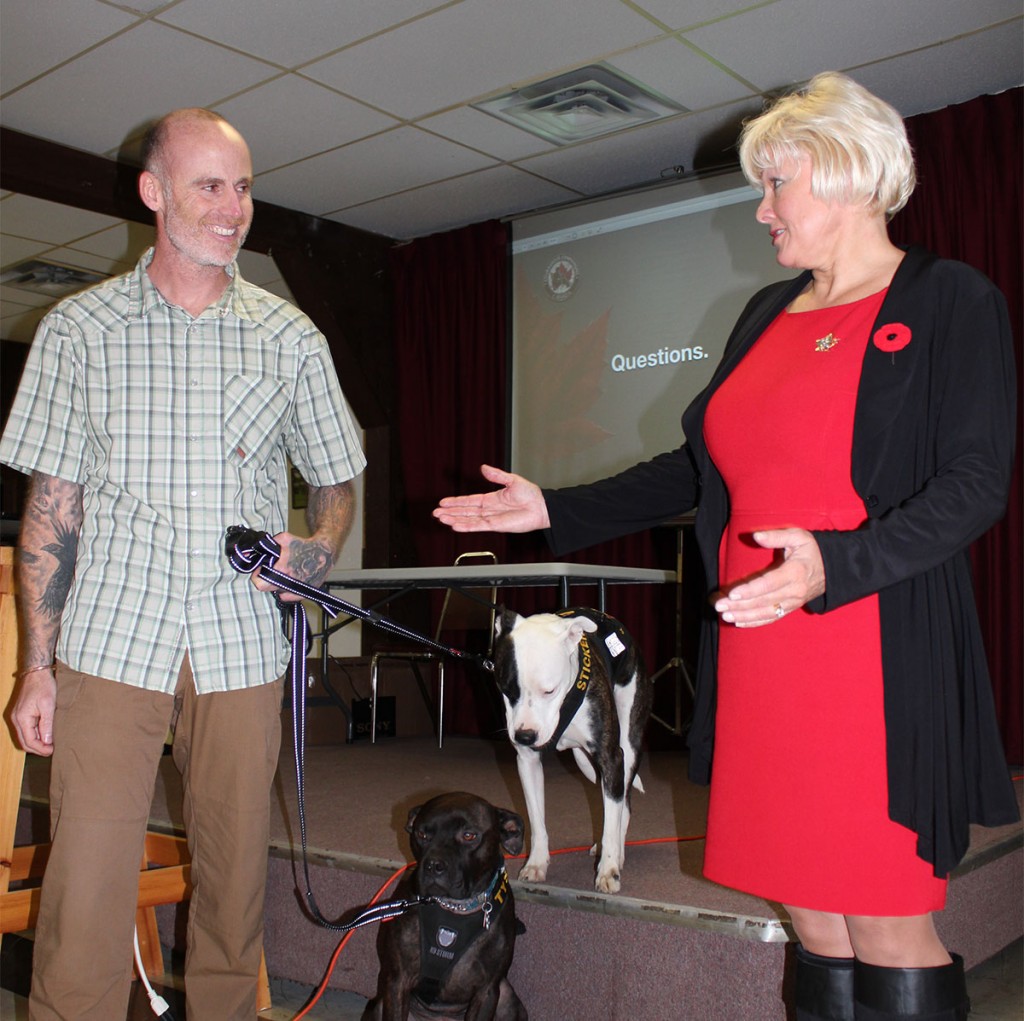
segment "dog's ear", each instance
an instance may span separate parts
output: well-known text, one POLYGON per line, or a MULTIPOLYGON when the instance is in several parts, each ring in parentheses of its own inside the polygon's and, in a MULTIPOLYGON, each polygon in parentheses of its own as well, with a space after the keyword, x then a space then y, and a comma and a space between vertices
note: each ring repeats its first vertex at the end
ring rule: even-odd
POLYGON ((598 626, 593 620, 586 616, 581 615, 566 620, 566 640, 572 645, 578 645, 581 637, 584 632, 593 632, 598 630, 598 626))
POLYGON ((423 806, 421 804, 410 809, 408 814, 407 821, 405 828, 406 832, 413 833, 415 825, 415 820, 423 806))
POLYGON ((507 854, 515 856, 521 852, 524 844, 524 821, 520 815, 512 811, 504 809, 498 809, 499 821, 499 829, 502 847, 507 854))
POLYGON ((508 609, 503 605, 499 606, 494 619, 494 629, 496 638, 504 634, 511 632, 520 618, 516 612, 508 609))

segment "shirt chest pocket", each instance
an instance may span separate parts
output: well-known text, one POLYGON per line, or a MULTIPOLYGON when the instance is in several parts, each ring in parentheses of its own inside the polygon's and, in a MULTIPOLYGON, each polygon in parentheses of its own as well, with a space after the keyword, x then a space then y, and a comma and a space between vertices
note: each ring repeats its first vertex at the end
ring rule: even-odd
POLYGON ((286 427, 285 421, 289 405, 286 384, 276 379, 235 374, 229 377, 225 384, 224 411, 224 439, 227 457, 230 463, 248 468, 257 468, 266 462, 286 427))

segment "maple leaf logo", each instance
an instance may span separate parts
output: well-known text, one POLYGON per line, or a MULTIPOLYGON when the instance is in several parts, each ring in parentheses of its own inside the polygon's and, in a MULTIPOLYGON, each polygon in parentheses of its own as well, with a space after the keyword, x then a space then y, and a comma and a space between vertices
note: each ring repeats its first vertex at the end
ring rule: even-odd
POLYGON ((571 268, 563 262, 559 262, 554 266, 549 275, 549 285, 551 289, 556 291, 570 287, 573 281, 573 274, 571 268))
POLYGON ((521 352, 517 362, 517 387, 525 397, 527 412, 516 427, 524 447, 541 452, 545 463, 552 463, 606 441, 612 434, 587 416, 602 396, 601 381, 607 364, 609 308, 575 335, 562 341, 562 311, 549 312, 521 272, 516 281, 517 318, 516 343, 521 352))

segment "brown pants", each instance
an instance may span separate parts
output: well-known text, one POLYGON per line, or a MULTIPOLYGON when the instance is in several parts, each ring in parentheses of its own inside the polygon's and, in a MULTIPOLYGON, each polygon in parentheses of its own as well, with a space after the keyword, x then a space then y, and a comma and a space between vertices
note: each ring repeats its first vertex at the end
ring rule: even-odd
POLYGON ((271 787, 279 758, 282 682, 236 691, 197 696, 187 655, 173 697, 58 667, 50 798, 52 851, 45 871, 35 941, 29 1016, 32 1021, 115 1021, 126 1016, 132 969, 132 940, 140 865, 157 770, 169 726, 174 729, 173 758, 183 777, 183 813, 192 865, 185 976, 188 1021, 251 1021, 255 1016, 256 986, 262 943, 271 787))

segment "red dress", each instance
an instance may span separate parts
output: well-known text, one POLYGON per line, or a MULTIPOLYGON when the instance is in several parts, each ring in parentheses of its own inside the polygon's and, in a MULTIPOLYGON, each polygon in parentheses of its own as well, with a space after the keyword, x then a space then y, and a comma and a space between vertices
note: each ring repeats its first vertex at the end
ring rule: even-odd
MULTIPOLYGON (((712 880, 783 904, 850 915, 918 915, 944 906, 946 885, 915 852, 916 834, 888 819, 885 740, 878 600, 873 595, 821 615, 799 610, 760 628, 720 627, 716 732, 704 872, 712 880)), ((855 529, 867 518, 850 478, 854 406, 866 344, 885 291, 850 304, 799 313, 782 312, 711 398, 703 427, 709 451, 729 490, 730 518, 718 556, 722 589, 770 566, 775 554, 753 544, 751 532, 764 528, 855 529)))

